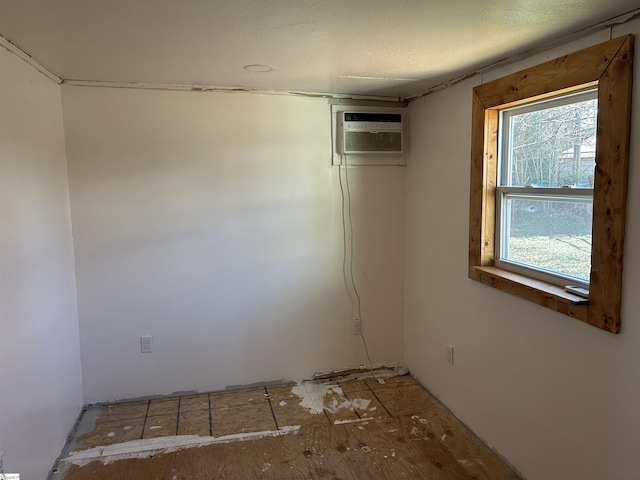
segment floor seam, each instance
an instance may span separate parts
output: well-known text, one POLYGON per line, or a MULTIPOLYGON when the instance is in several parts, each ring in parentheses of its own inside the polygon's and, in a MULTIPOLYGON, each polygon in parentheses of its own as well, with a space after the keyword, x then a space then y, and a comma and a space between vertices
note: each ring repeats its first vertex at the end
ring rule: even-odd
POLYGON ((393 418, 393 416, 382 401, 377 395, 374 390, 371 390, 372 393, 377 400, 381 405, 388 415, 393 418))
MULTIPOLYGON (((351 404, 351 400, 348 393, 343 391, 343 394, 347 400, 348 400, 351 405, 352 409, 353 408, 352 412, 353 411, 359 419, 360 419, 364 418, 362 417, 361 416, 355 407, 351 404)), ((357 392, 353 392, 351 393, 356 393, 357 395, 357 392)))
POLYGON ((144 433, 148 416, 150 405, 150 401, 147 401, 147 408, 146 410, 144 419, 141 433, 140 434, 140 439, 143 439, 144 437, 144 433))
POLYGON ((269 406, 276 430, 280 430, 276 416, 272 404, 270 395, 266 386, 264 388, 266 398, 268 402, 269 406))
POLYGON ((209 432, 210 436, 213 436, 213 419, 211 401, 211 393, 208 394, 209 414, 209 432))
POLYGON ((175 435, 177 436, 179 431, 180 413, 180 409, 182 397, 179 397, 178 400, 177 416, 176 423, 176 431, 175 435))

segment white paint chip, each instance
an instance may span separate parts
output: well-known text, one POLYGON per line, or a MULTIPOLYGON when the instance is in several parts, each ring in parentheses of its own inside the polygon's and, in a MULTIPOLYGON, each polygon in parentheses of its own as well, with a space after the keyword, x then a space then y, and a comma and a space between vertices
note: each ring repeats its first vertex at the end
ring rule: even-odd
POLYGON ((353 423, 365 422, 369 419, 363 418, 358 418, 354 419, 336 420, 332 423, 334 423, 334 425, 346 424, 353 423))
MULTIPOLYGON (((356 398, 349 401, 351 407, 361 410, 366 410, 368 409, 371 402, 371 399, 366 399, 356 398)), ((376 410, 374 406, 373 408, 369 410, 376 410)))
POLYGON ((332 393, 343 395, 343 391, 338 385, 330 384, 321 384, 314 382, 301 382, 291 388, 291 392, 296 395, 301 399, 299 405, 309 410, 311 414, 322 414, 325 408, 332 413, 336 413, 340 408, 345 408, 334 398, 327 406, 325 397, 332 393))
POLYGON ((371 399, 356 398, 349 400, 345 397, 342 389, 339 385, 333 384, 321 384, 314 382, 300 382, 292 388, 290 391, 301 399, 299 405, 307 409, 313 414, 319 414, 326 410, 331 413, 336 413, 340 410, 344 409, 348 410, 375 411, 377 406, 370 407, 371 399), (339 396, 337 398, 328 398, 333 395, 339 396))
POLYGON ((283 427, 279 430, 235 434, 218 437, 190 435, 172 436, 137 440, 101 447, 97 447, 85 450, 71 452, 67 457, 60 461, 76 465, 80 467, 97 460, 105 464, 124 459, 139 458, 148 458, 154 455, 173 452, 186 448, 199 447, 215 444, 285 435, 300 430, 300 425, 283 427))

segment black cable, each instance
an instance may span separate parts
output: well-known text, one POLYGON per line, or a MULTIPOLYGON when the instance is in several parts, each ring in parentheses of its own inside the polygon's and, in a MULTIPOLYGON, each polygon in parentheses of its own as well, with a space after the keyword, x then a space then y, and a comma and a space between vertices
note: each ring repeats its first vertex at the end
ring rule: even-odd
POLYGON ((353 240, 354 242, 351 206, 351 195, 348 177, 348 166, 346 156, 342 156, 339 166, 339 179, 342 201, 341 207, 343 230, 343 274, 346 274, 347 242, 346 222, 348 217, 349 229, 349 275, 352 288, 357 300, 358 319, 360 323, 360 334, 368 361, 371 375, 374 377, 372 360, 370 356, 364 332, 363 326, 362 311, 361 307, 362 303, 356 284, 353 271, 353 240), (341 169, 342 167, 342 160, 344 160, 345 170, 345 181, 348 203, 346 203, 347 209, 347 214, 345 219, 345 193, 342 181, 341 169))

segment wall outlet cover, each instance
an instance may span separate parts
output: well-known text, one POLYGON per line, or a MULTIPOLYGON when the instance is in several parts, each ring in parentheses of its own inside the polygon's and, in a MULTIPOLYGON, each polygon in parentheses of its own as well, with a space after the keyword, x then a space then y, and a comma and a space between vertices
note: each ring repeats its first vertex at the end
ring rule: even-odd
POLYGON ((361 319, 354 319, 353 324, 353 334, 356 335, 362 335, 362 326, 361 319))
POLYGON ((150 353, 152 352, 153 342, 153 337, 149 335, 144 335, 146 336, 141 336, 140 339, 141 353, 150 353))

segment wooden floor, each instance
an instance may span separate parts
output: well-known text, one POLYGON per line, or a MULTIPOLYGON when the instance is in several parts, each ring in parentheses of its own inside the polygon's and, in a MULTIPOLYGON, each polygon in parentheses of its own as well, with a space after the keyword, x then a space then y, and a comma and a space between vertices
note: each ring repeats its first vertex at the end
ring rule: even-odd
POLYGON ((69 447, 69 453, 57 464, 53 480, 122 480, 299 479, 322 479, 335 480, 366 479, 497 480, 522 478, 512 470, 411 377, 407 375, 386 379, 384 385, 373 379, 347 380, 334 383, 306 383, 302 385, 287 385, 104 405, 89 408, 85 411, 69 447))

